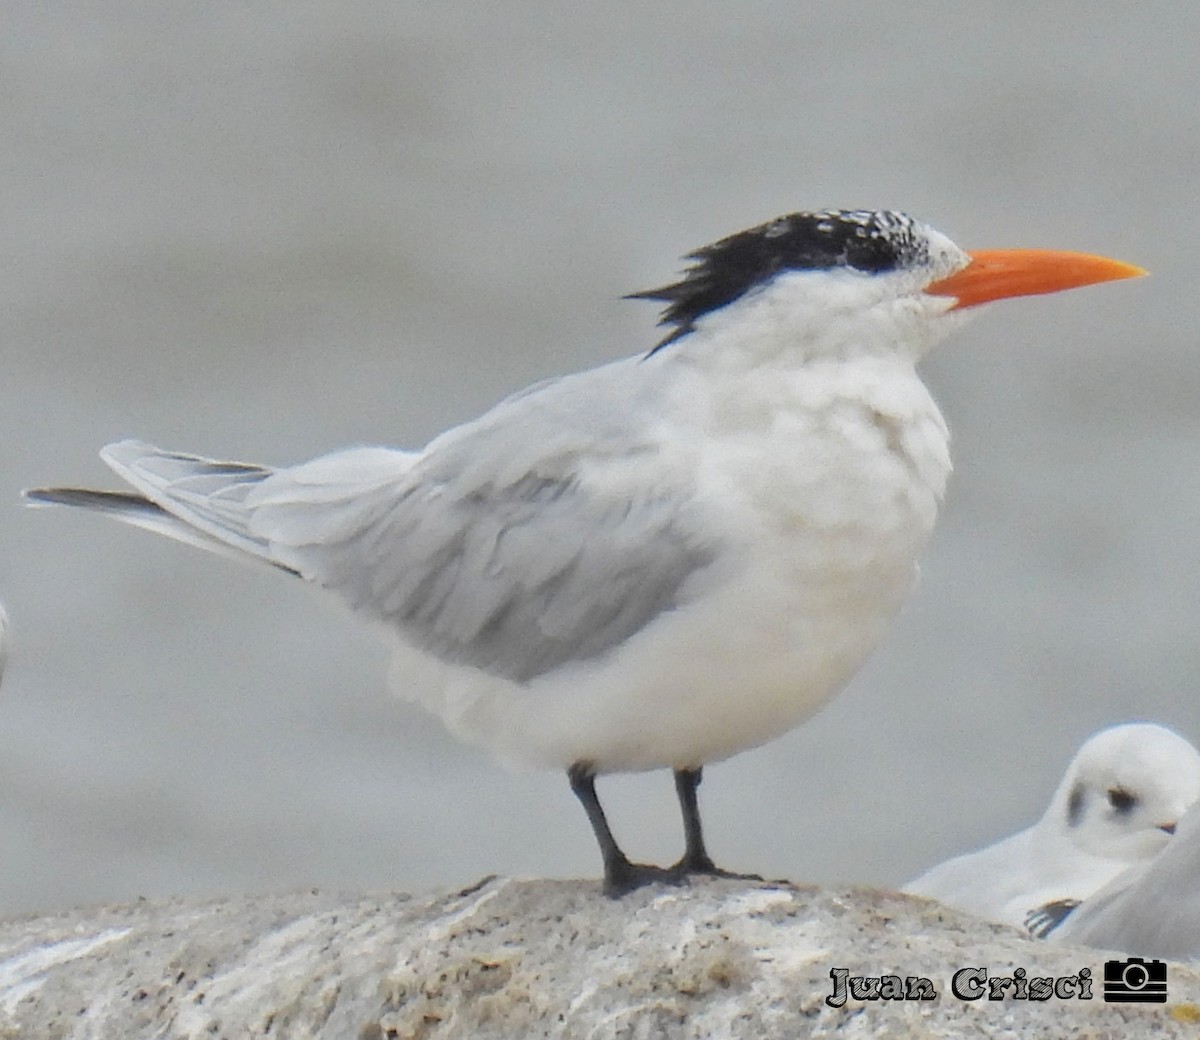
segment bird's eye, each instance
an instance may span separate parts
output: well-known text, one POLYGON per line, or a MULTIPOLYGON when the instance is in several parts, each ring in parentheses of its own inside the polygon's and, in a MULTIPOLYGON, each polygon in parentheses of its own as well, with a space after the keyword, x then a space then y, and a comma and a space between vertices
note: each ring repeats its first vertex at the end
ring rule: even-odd
POLYGON ((1139 800, 1135 795, 1120 787, 1108 788, 1107 795, 1109 803, 1118 814, 1125 814, 1131 811, 1139 800))

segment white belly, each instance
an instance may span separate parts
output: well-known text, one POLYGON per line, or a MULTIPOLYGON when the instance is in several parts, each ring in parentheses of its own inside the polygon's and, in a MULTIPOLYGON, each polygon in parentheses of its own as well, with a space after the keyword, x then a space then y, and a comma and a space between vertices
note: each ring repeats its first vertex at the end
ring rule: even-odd
POLYGON ((915 570, 909 560, 855 589, 840 576, 822 585, 801 579, 772 552, 757 552, 746 566, 714 588, 700 582, 696 599, 660 616, 614 651, 586 662, 561 667, 523 686, 469 668, 444 665, 415 650, 398 650, 392 676, 401 694, 418 700, 438 714, 461 739, 490 748, 510 764, 560 768, 587 761, 599 772, 700 766, 762 743, 800 724, 843 687, 876 644, 911 586, 915 570))

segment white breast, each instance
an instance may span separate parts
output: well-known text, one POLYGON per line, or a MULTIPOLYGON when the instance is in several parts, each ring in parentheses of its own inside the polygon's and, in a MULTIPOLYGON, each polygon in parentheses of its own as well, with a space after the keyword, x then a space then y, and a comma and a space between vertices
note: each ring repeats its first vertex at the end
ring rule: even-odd
POLYGON ((699 766, 764 742, 799 724, 839 690, 871 652, 912 586, 917 555, 930 534, 950 466, 944 421, 910 363, 893 355, 789 371, 753 370, 734 383, 679 379, 663 421, 660 452, 640 462, 656 472, 689 473, 697 486, 695 523, 725 546, 715 564, 691 579, 679 608, 661 615, 613 651, 595 659, 563 666, 523 687, 467 668, 444 665, 402 647, 392 673, 397 686, 438 713, 459 737, 489 748, 509 763, 558 768, 589 761, 599 772, 699 766))

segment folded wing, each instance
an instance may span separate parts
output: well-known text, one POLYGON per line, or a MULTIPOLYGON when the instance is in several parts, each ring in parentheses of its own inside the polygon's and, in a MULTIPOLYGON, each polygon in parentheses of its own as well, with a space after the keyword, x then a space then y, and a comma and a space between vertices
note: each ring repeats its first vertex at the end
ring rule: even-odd
POLYGON ((331 590, 356 610, 392 625, 405 639, 441 659, 523 683, 572 660, 587 660, 615 647, 679 602, 686 580, 714 560, 714 546, 697 541, 683 520, 687 489, 608 479, 614 468, 605 461, 606 480, 591 480, 589 463, 574 447, 540 452, 535 459, 510 458, 502 465, 480 465, 479 446, 459 438, 443 450, 416 454, 381 448, 353 448, 284 470, 163 451, 136 440, 109 445, 101 455, 139 494, 45 488, 27 493, 32 501, 89 507, 204 549, 263 561, 331 590))

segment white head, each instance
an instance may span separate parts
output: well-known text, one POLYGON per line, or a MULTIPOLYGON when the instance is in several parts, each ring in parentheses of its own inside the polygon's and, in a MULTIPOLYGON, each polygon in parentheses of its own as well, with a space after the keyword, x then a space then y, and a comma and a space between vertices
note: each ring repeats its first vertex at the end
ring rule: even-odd
POLYGON ((829 210, 791 214, 730 236, 688 255, 693 262, 679 282, 632 296, 668 303, 660 323, 673 329, 658 347, 684 352, 709 346, 726 351, 736 340, 754 341, 756 351, 800 352, 802 358, 839 357, 851 352, 902 351, 916 358, 960 323, 966 309, 1001 298, 1050 292, 1145 273, 1132 265, 1083 254, 1032 250, 965 252, 940 232, 907 215, 893 211, 829 210))
POLYGON ((1184 812, 1200 799, 1200 754, 1187 740, 1158 724, 1139 723, 1115 726, 1098 732, 1083 745, 1072 760, 1041 825, 1052 827, 1088 853, 1130 862, 1154 857, 1166 846, 1184 812))

